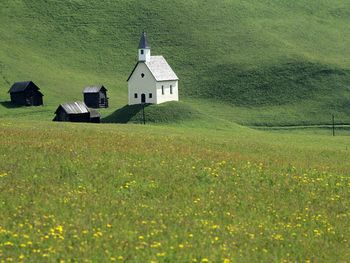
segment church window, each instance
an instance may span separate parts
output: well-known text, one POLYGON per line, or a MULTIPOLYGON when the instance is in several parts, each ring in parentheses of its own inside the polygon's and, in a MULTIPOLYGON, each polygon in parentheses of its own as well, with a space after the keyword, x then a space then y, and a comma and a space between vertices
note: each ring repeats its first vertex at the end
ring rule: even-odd
POLYGON ((173 94, 173 88, 171 84, 170 87, 170 94, 173 94))
POLYGON ((140 51, 141 56, 142 55, 144 54, 144 50, 142 48, 140 51))
POLYGON ((136 93, 134 93, 134 98, 138 98, 138 94, 136 93))
POLYGON ((141 77, 144 78, 145 74, 143 73, 142 72, 141 77))
POLYGON ((164 95, 164 86, 162 84, 162 95, 164 95))
POLYGON ((152 93, 149 93, 149 98, 152 98, 152 93))

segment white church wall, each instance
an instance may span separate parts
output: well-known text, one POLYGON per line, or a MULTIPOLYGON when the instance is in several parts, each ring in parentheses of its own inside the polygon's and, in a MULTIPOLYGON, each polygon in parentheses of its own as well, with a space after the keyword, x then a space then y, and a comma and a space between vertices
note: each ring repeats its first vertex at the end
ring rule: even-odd
POLYGON ((137 66, 128 82, 128 89, 129 105, 138 104, 142 103, 141 102, 141 98, 142 94, 145 94, 146 98, 146 103, 156 103, 156 81, 155 79, 148 68, 144 63, 139 63, 137 66), (137 98, 134 97, 135 92, 137 94, 137 98), (152 98, 149 97, 149 94, 152 94, 152 98), (144 77, 141 76, 141 74, 144 74, 144 77))
POLYGON ((157 82, 157 97, 157 104, 163 103, 169 101, 177 101, 179 100, 178 87, 178 81, 176 80, 172 81, 167 81, 157 82), (162 90, 162 86, 164 90, 164 95, 162 91, 162 90), (172 85, 172 93, 171 90, 170 85, 171 87, 172 85))

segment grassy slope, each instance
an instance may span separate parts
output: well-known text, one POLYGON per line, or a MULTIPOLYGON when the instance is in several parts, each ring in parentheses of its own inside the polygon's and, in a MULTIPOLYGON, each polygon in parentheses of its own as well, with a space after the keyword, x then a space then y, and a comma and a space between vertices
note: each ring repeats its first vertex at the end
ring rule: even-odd
POLYGON ((348 159, 350 147, 348 138, 298 135, 281 135, 258 132, 243 128, 215 133, 215 137, 207 130, 127 125, 94 125, 35 122, 15 122, 3 119, 0 128, 0 230, 0 259, 17 260, 22 257, 37 262, 69 260, 104 262, 111 260, 139 262, 181 262, 200 261, 221 262, 227 259, 237 262, 306 262, 341 262, 349 259, 349 218, 350 182, 348 176, 350 169, 348 159))
POLYGON ((285 1, 220 1, 159 1, 66 1, 1 1, 0 12, 1 33, 0 48, 0 100, 7 100, 6 90, 14 80, 34 79, 45 91, 46 107, 38 109, 9 109, 0 106, 0 112, 2 116, 32 118, 49 120, 58 103, 81 98, 81 91, 84 86, 95 83, 103 83, 109 87, 112 108, 102 113, 106 115, 126 104, 126 79, 135 62, 136 48, 140 31, 146 29, 149 34, 153 54, 164 54, 181 78, 181 96, 188 103, 198 105, 198 110, 215 118, 225 112, 227 119, 245 124, 268 124, 327 123, 331 113, 335 113, 342 122, 350 122, 349 105, 350 66, 347 52, 350 41, 346 36, 349 32, 348 25, 350 18, 348 2, 343 0, 310 2, 301 0, 291 2, 285 1), (194 98, 212 99, 216 110, 207 112, 207 105, 194 98), (225 100, 227 105, 218 104, 217 100, 225 100))
POLYGON ((103 122, 110 123, 143 123, 143 121, 154 124, 158 123, 163 124, 169 124, 195 121, 202 118, 198 111, 197 111, 189 105, 185 103, 179 102, 168 102, 158 105, 154 105, 148 104, 143 107, 142 105, 128 105, 118 110, 112 114, 107 117, 103 119, 103 122))

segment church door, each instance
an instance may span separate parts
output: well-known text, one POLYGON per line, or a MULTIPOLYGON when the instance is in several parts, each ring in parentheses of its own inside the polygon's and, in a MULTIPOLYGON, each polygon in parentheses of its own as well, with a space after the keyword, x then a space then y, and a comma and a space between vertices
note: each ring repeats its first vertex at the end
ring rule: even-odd
POLYGON ((146 103, 146 96, 147 95, 143 94, 141 96, 141 103, 146 103))

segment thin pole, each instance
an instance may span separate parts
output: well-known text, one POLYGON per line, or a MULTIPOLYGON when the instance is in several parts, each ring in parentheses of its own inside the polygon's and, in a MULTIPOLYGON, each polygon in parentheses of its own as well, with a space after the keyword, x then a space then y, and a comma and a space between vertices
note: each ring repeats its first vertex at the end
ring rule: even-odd
POLYGON ((145 126, 145 114, 144 107, 144 103, 142 103, 143 115, 143 123, 145 126))
POLYGON ((332 116, 332 133, 334 137, 335 135, 335 118, 333 114, 332 116))

